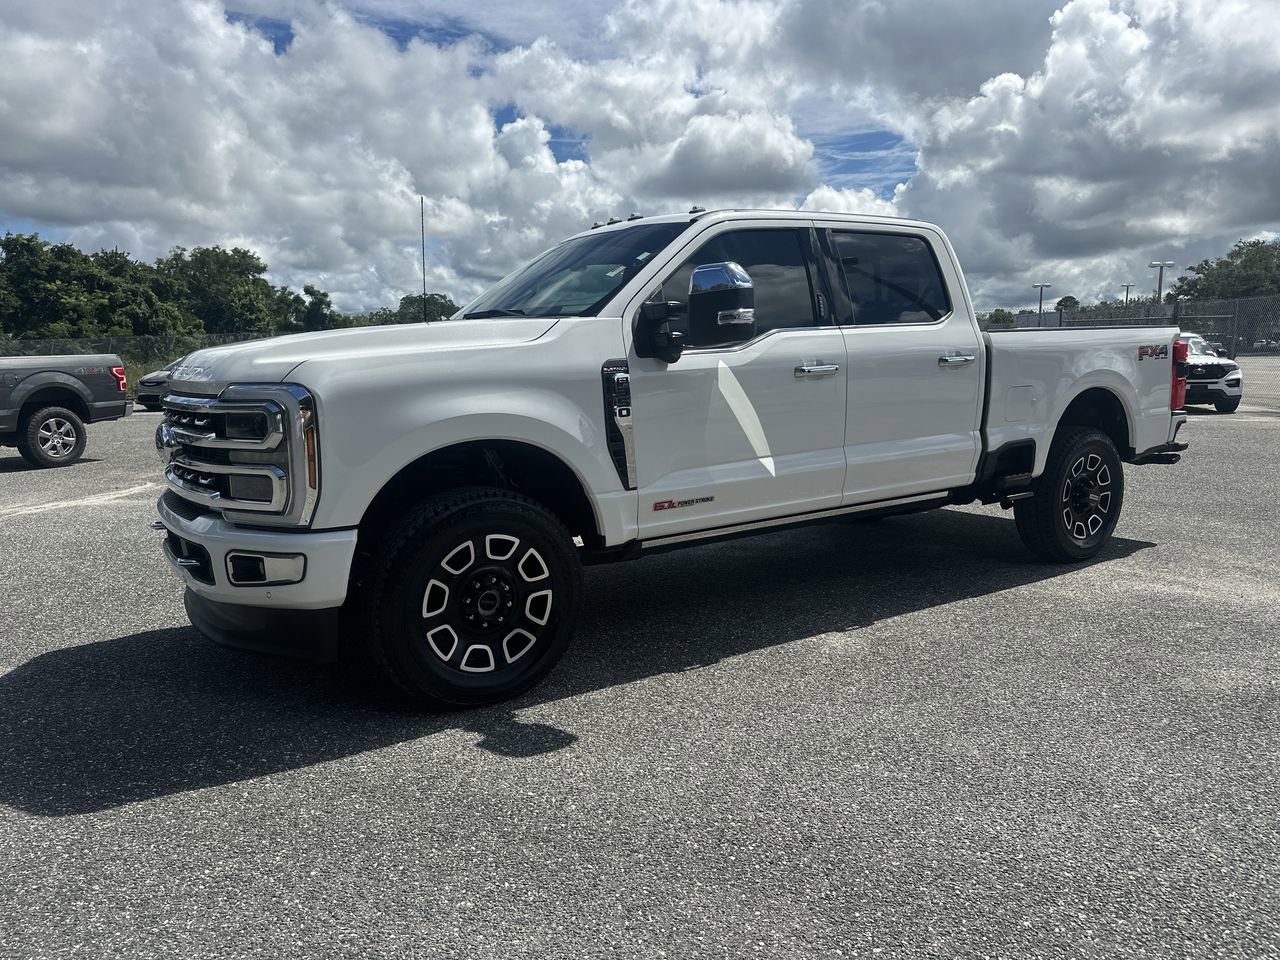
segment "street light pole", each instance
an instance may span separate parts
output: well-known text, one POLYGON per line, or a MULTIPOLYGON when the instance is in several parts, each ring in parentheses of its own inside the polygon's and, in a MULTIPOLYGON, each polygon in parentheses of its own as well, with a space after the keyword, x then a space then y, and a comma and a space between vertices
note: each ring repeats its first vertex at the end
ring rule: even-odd
POLYGON ((1043 309, 1044 289, 1052 287, 1052 283, 1034 283, 1032 288, 1038 288, 1039 292, 1039 302, 1038 325, 1043 327, 1043 309))
POLYGON ((1158 268, 1158 285, 1156 295, 1156 303, 1162 302, 1163 290, 1163 275, 1165 268, 1172 268, 1176 266, 1176 263, 1171 261, 1153 261, 1149 263, 1149 268, 1158 268))
POLYGON ((1128 301, 1129 303, 1130 289, 1137 284, 1131 283, 1125 283, 1120 285, 1123 286, 1125 290, 1125 306, 1127 309, 1128 301))

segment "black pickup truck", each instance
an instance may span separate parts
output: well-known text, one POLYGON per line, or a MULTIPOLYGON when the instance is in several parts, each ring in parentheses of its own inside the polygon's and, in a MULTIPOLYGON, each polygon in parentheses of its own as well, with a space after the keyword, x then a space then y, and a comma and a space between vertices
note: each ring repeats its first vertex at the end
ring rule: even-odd
POLYGON ((86 442, 86 423, 117 419, 129 415, 133 406, 126 393, 127 382, 124 365, 117 355, 0 357, 0 446, 16 446, 24 459, 38 467, 64 466, 74 462, 82 455, 86 442))

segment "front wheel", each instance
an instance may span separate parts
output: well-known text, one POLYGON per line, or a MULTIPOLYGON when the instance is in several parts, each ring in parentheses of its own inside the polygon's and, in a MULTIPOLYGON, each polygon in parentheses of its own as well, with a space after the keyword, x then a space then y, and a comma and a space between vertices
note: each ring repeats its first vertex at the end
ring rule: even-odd
POLYGON ((1025 545, 1042 560, 1062 563, 1084 560, 1095 556, 1110 537, 1119 518, 1123 501, 1124 483, 1122 463, 1113 442, 1106 434, 1091 428, 1068 428, 1067 432, 1054 439, 1044 473, 1036 481, 1034 497, 1016 502, 1014 506, 1016 527, 1025 545))
POLYGON ((26 419, 19 432, 18 447, 20 455, 34 466, 45 468, 65 466, 75 462, 83 453, 86 443, 86 431, 83 423, 75 413, 63 407, 50 406, 36 411, 26 419))
POLYGON ((567 647, 576 624, 582 589, 581 564, 569 533, 550 512, 529 498, 498 489, 468 488, 433 497, 404 517, 397 531, 375 549, 371 565, 360 586, 359 619, 372 660, 386 679, 428 707, 443 709, 478 706, 514 697, 535 685, 552 669, 567 647))
POLYGON ((1217 400, 1214 403, 1215 409, 1220 413, 1234 413, 1240 405, 1241 401, 1240 397, 1217 400))

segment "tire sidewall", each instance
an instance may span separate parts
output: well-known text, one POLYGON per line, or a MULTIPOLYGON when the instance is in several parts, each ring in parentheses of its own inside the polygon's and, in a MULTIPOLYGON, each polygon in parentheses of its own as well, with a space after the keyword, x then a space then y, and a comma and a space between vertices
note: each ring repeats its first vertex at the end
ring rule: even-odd
POLYGON ((87 438, 83 422, 73 411, 60 407, 47 407, 36 411, 27 421, 22 434, 20 453, 32 464, 41 467, 60 467, 72 464, 80 458, 86 446, 87 438), (41 426, 53 419, 61 419, 67 422, 75 432, 75 442, 70 453, 62 457, 52 457, 40 446, 39 433, 41 426))
MULTIPOLYGON (((390 579, 379 610, 383 648, 398 674, 415 692, 444 705, 477 706, 510 698, 534 686, 554 667, 564 653, 576 628, 581 592, 581 569, 575 547, 557 523, 533 506, 507 500, 472 503, 438 519, 422 531, 423 536, 401 552, 397 559, 400 568, 390 579), (465 673, 443 663, 428 644, 422 614, 423 598, 428 584, 452 550, 468 539, 480 547, 489 533, 519 537, 519 551, 535 546, 547 566, 553 602, 547 624, 540 630, 535 646, 513 668, 503 669, 497 678, 481 673, 465 673)), ((453 616, 445 618, 465 644, 468 640, 465 625, 453 616)))
POLYGON ((1106 435, 1099 432, 1081 438, 1064 450, 1057 463, 1049 490, 1053 513, 1052 529, 1055 540, 1066 554, 1081 560, 1093 557, 1111 537, 1117 524, 1123 507, 1124 493, 1123 465, 1115 446, 1106 435), (1071 536, 1061 515, 1061 495, 1070 470, 1080 457, 1098 453, 1108 467, 1112 478, 1112 506, 1098 532, 1082 543, 1071 536))

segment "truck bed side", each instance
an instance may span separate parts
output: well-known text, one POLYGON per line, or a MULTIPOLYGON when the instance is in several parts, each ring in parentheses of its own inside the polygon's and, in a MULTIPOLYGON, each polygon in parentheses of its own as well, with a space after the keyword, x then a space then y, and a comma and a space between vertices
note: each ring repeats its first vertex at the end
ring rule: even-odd
POLYGON ((985 449, 994 451, 1006 444, 1031 438, 1036 444, 1034 475, 1043 472, 1055 430, 1071 403, 1111 405, 1108 394, 1118 401, 1123 412, 1124 435, 1117 444, 1124 459, 1132 459, 1171 440, 1170 392, 1172 373, 1172 343, 1178 333, 1177 327, 1113 327, 1072 330, 1038 329, 988 332, 984 337, 988 354, 988 390, 984 434, 985 449))

